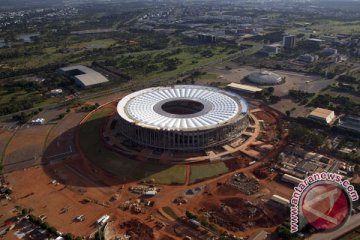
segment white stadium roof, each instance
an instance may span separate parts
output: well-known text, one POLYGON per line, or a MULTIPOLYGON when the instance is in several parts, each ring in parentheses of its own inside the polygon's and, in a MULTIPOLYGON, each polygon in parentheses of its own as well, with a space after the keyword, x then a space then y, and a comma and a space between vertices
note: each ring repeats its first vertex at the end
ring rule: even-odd
POLYGON ((248 106, 245 100, 236 94, 215 88, 203 86, 189 85, 175 85, 177 86, 151 88, 145 89, 131 94, 125 97, 118 103, 117 110, 120 116, 127 121, 147 128, 173 130, 183 130, 206 129, 217 127, 231 122, 239 117, 246 115, 248 111, 248 106), (175 102, 176 101, 192 101, 202 104, 202 109, 195 113, 189 114, 173 114, 166 111, 161 107, 168 103, 175 102))

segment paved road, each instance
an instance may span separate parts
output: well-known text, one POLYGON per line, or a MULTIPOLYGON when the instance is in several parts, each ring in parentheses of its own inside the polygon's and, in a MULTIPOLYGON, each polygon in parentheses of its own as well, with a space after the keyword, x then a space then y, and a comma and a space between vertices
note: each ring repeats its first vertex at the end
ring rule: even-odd
POLYGON ((337 239, 344 235, 352 230, 357 229, 355 228, 360 227, 360 213, 352 216, 351 217, 349 220, 349 222, 345 224, 346 225, 337 230, 333 232, 317 234, 315 234, 309 238, 307 239, 312 240, 322 240, 337 239))

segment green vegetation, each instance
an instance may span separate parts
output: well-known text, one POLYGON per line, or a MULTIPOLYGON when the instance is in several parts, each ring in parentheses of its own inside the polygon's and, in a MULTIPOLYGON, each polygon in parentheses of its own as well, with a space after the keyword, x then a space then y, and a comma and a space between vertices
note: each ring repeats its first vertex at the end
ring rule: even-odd
POLYGON ((298 90, 289 90, 289 95, 295 102, 301 104, 299 105, 303 105, 307 104, 310 98, 315 96, 315 93, 309 93, 304 91, 298 90))
POLYGON ((146 180, 151 180, 152 182, 164 184, 185 184, 186 170, 185 166, 175 165, 176 166, 172 166, 153 174, 145 179, 146 180))
POLYGON ((301 125, 293 125, 293 126, 289 128, 289 140, 295 142, 297 142, 303 144, 307 144, 313 147, 319 147, 323 144, 326 137, 325 135, 321 133, 316 131, 312 131, 312 130, 301 125))
POLYGON ((208 164, 198 165, 192 165, 191 167, 190 182, 192 183, 203 180, 207 178, 213 177, 228 172, 229 170, 223 162, 219 162, 219 163, 208 164))
POLYGON ((95 105, 86 105, 81 107, 80 110, 80 111, 85 112, 90 112, 94 110, 100 106, 98 103, 93 104, 95 105))
POLYGON ((355 71, 355 72, 348 75, 341 75, 335 80, 338 82, 337 84, 332 86, 332 88, 339 92, 346 92, 351 93, 356 95, 360 93, 360 78, 359 73, 355 71))
POLYGON ((132 159, 116 154, 104 146, 100 137, 100 130, 104 121, 113 111, 111 108, 105 108, 98 109, 86 122, 81 125, 79 135, 80 147, 88 159, 100 167, 110 172, 123 180, 153 180, 157 183, 162 184, 183 184, 185 181, 185 166, 171 166, 146 163, 132 159))
POLYGON ((226 47, 213 45, 215 46, 182 47, 171 50, 162 50, 124 55, 114 59, 105 61, 104 64, 123 70, 127 74, 138 80, 146 80, 156 78, 164 78, 178 75, 200 67, 225 57, 233 53, 231 52, 237 48, 226 47))
POLYGON ((276 230, 276 232, 278 236, 280 239, 293 240, 298 240, 303 239, 296 234, 292 234, 290 230, 290 224, 289 219, 288 219, 279 226, 278 227, 276 230))
POLYGON ((338 113, 343 113, 356 115, 360 115, 360 103, 355 102, 350 99, 349 97, 341 96, 332 96, 328 94, 323 94, 325 95, 317 95, 317 97, 312 100, 308 105, 309 106, 325 108, 331 109, 337 112, 338 113))
POLYGON ((186 214, 186 217, 190 219, 197 220, 198 218, 198 216, 189 211, 186 211, 185 216, 186 214))
POLYGON ((165 207, 162 208, 162 209, 164 212, 175 220, 179 218, 175 212, 174 213, 173 209, 167 206, 165 207))
POLYGON ((255 95, 258 98, 264 101, 269 103, 274 104, 281 100, 281 98, 279 96, 273 95, 274 91, 274 87, 268 87, 259 92, 256 92, 255 95))

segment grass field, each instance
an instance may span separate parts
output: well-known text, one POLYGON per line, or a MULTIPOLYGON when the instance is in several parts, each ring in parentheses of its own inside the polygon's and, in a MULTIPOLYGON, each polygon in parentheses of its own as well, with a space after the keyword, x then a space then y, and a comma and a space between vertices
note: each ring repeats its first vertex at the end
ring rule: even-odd
POLYGON ((16 100, 24 100, 29 97, 33 94, 39 94, 36 92, 30 93, 23 90, 15 92, 12 93, 8 93, 7 91, 0 91, 0 105, 7 104, 16 100))
MULTIPOLYGON (((316 31, 315 34, 320 35, 327 35, 346 34, 356 34, 360 33, 360 28, 358 27, 360 23, 360 21, 346 21, 326 20, 321 20, 314 24, 309 27, 315 31, 316 31)), ((302 28, 292 28, 294 29, 288 29, 287 31, 289 34, 293 34, 304 33, 299 31, 302 28)), ((304 34, 308 37, 311 33, 306 33, 304 34)))
POLYGON ((85 48, 89 49, 100 48, 106 48, 111 46, 111 45, 116 43, 117 41, 113 39, 91 39, 93 40, 77 43, 73 44, 68 47, 73 49, 80 48, 85 48))
MULTIPOLYGON (((171 58, 176 58, 180 60, 182 64, 179 64, 175 70, 169 71, 162 71, 164 70, 154 72, 144 75, 143 74, 135 75, 135 78, 139 80, 145 80, 157 78, 168 78, 182 74, 187 72, 193 69, 196 69, 213 62, 227 57, 232 49, 227 49, 223 47, 218 46, 210 48, 203 48, 203 50, 210 49, 214 55, 210 57, 204 57, 199 53, 195 53, 189 48, 184 48, 182 52, 171 56, 171 58)), ((161 52, 165 52, 162 49, 161 52)))
POLYGON ((194 78, 197 80, 214 80, 218 79, 218 75, 216 74, 211 73, 208 73, 201 75, 197 77, 194 78))
POLYGON ((111 151, 102 145, 99 132, 104 120, 111 114, 113 110, 109 108, 102 108, 94 113, 86 122, 81 125, 79 135, 80 147, 88 159, 100 167, 122 179, 127 181, 132 180, 154 179, 155 182, 161 184, 185 184, 185 167, 181 166, 169 166, 157 164, 144 163, 121 156, 111 151))
POLYGON ((162 209, 164 212, 175 220, 179 218, 173 210, 173 209, 167 206, 165 207, 162 208, 162 209))
POLYGON ((229 170, 223 162, 218 162, 220 163, 209 164, 199 165, 195 165, 191 166, 190 183, 193 183, 200 180, 220 175, 229 171, 229 170))

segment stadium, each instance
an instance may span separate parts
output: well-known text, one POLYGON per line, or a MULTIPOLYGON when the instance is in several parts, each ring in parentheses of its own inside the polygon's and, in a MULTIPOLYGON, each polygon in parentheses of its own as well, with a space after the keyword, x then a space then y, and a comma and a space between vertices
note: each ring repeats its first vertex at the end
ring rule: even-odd
POLYGON ((160 149, 182 151, 190 151, 210 148, 222 145, 235 139, 241 136, 242 131, 246 129, 249 123, 249 109, 245 100, 237 94, 216 88, 203 86, 189 85, 177 85, 169 87, 162 87, 150 88, 135 92, 128 95, 119 101, 117 107, 117 123, 115 129, 122 136, 140 145, 153 148, 160 149))

